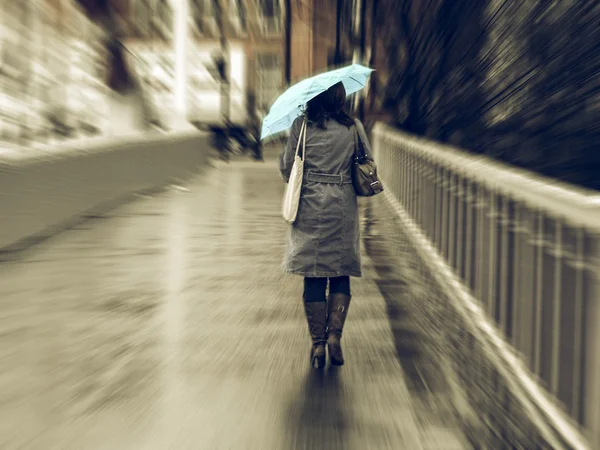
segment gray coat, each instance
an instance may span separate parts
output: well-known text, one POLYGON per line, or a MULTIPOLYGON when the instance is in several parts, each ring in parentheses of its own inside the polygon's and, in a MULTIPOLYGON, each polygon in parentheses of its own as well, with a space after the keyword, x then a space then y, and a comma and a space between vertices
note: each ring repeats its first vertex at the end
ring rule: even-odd
MULTIPOLYGON (((307 128, 303 183, 297 218, 294 224, 290 226, 286 245, 285 268, 287 272, 307 277, 361 276, 360 235, 357 198, 351 180, 351 168, 355 147, 354 130, 329 119, 326 123, 326 131, 308 123, 307 128)), ((297 141, 303 118, 298 118, 292 126, 288 143, 280 156, 280 170, 284 180, 288 182, 294 159, 297 141)), ((358 121, 358 129, 367 153, 371 158, 371 149, 362 124, 358 121)))

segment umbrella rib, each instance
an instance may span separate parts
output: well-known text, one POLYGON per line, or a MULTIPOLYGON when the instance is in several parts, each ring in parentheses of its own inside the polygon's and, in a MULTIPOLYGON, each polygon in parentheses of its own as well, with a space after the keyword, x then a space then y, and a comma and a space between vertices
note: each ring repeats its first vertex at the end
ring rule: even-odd
POLYGON ((355 78, 351 76, 347 77, 349 78, 357 83, 363 87, 365 87, 366 83, 364 83, 355 79, 355 78))

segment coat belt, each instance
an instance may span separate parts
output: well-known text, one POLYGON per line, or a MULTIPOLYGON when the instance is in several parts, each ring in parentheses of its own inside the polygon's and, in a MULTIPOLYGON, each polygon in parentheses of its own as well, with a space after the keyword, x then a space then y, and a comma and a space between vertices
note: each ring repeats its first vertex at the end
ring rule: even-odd
POLYGON ((346 184, 352 184, 352 180, 351 176, 344 174, 330 174, 318 173, 309 171, 305 176, 305 180, 313 182, 331 184, 337 184, 341 185, 346 184))

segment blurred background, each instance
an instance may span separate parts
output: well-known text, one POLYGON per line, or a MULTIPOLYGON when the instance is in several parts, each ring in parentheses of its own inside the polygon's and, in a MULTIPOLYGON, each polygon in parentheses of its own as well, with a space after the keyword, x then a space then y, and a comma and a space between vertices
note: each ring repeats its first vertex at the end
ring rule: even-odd
POLYGON ((107 43, 114 38, 123 46, 128 75, 134 77, 145 92, 153 120, 163 122, 168 129, 173 115, 181 112, 190 123, 218 123, 221 117, 221 109, 227 109, 232 123, 243 123, 248 115, 246 109, 249 96, 255 96, 256 110, 265 111, 284 84, 284 37, 282 7, 278 1, 257 2, 194 0, 187 3, 165 0, 116 1, 72 0, 28 1, 2 1, 1 69, 2 109, 2 144, 26 146, 61 139, 77 138, 108 133, 111 114, 108 98, 111 86, 107 85, 115 66, 107 50, 107 43), (222 100, 220 85, 224 78, 228 83, 226 100, 222 100), (175 34, 176 25, 184 32, 184 43, 175 34), (185 61, 180 68, 177 55, 185 61), (182 11, 186 16, 178 21, 182 11))
POLYGON ((0 0, 0 406, 0 448, 69 448, 244 448, 572 449, 600 449, 600 151, 600 1, 591 0, 0 0), (366 88, 348 99, 348 107, 367 126, 385 193, 361 204, 366 275, 357 282, 356 309, 349 314, 348 353, 353 362, 340 373, 313 379, 305 360, 308 338, 299 308, 301 287, 282 275, 279 266, 286 227, 279 218, 283 187, 276 166, 287 133, 260 143, 261 122, 275 99, 290 85, 316 73, 355 62, 375 69, 366 88), (249 151, 261 164, 228 157, 249 151), (208 156, 215 147, 230 165, 208 156))
POLYGON ((369 90, 354 103, 358 113, 370 123, 380 119, 402 129, 587 187, 598 188, 598 152, 594 150, 598 136, 598 13, 595 1, 569 2, 466 1, 328 0, 319 2, 274 0, 190 0, 186 2, 166 0, 3 0, 0 45, 0 141, 2 147, 41 145, 56 141, 110 133, 109 79, 115 66, 107 51, 107 42, 115 39, 123 45, 127 68, 144 91, 149 122, 165 130, 182 120, 201 126, 229 122, 245 128, 253 114, 264 116, 275 97, 291 83, 332 66, 356 61, 376 68, 369 90))

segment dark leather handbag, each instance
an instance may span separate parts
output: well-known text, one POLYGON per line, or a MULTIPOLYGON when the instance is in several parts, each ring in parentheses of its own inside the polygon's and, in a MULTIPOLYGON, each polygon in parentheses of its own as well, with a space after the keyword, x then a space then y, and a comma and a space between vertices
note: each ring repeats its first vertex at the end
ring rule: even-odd
POLYGON ((381 193, 384 189, 382 184, 378 177, 376 164, 373 160, 368 158, 362 140, 358 131, 358 125, 355 121, 354 132, 355 147, 354 158, 352 168, 352 181, 357 196, 369 197, 381 193))

